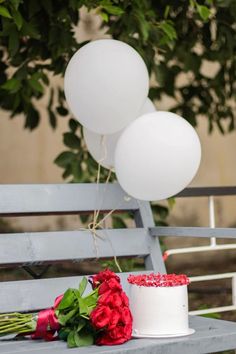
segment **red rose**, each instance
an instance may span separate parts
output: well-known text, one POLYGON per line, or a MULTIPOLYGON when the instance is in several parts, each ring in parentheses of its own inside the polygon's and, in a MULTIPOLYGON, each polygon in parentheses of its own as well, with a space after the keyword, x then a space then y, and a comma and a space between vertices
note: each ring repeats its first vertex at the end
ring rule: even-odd
POLYGON ((126 324, 130 324, 131 323, 132 325, 132 319, 133 321, 131 313, 128 307, 123 307, 121 311, 120 310, 121 316, 121 320, 126 326, 126 324))
POLYGON ((130 325, 125 326, 118 324, 114 329, 107 331, 103 332, 98 338, 96 342, 96 344, 101 345, 114 345, 121 344, 127 341, 131 338, 132 330, 132 326, 130 325))
POLYGON ((113 272, 108 269, 107 269, 103 271, 98 273, 98 274, 91 277, 92 281, 92 285, 94 289, 95 288, 99 286, 102 283, 107 280, 114 279, 118 282, 120 282, 120 278, 113 272))
POLYGON ((112 310, 107 306, 98 306, 91 312, 90 317, 90 319, 93 326, 97 329, 101 329, 107 326, 110 322, 112 314, 112 310))
MULTIPOLYGON (((127 342, 128 338, 127 340, 124 336, 120 335, 119 334, 116 338, 112 338, 110 334, 110 332, 106 333, 102 334, 104 335, 99 336, 97 340, 96 339, 96 344, 99 345, 114 345, 121 344, 127 342)), ((119 331, 120 330, 116 331, 119 332, 119 331)), ((122 332, 124 331, 122 330, 121 330, 122 332)))
POLYGON ((115 328, 119 322, 121 318, 120 313, 120 312, 116 310, 112 310, 112 313, 108 327, 107 331, 108 330, 109 331, 115 328))
POLYGON ((125 338, 126 340, 126 334, 124 328, 125 330, 124 326, 120 325, 117 326, 113 329, 108 332, 111 338, 115 340, 118 339, 125 338))
POLYGON ((118 292, 113 292, 110 290, 104 293, 99 296, 98 303, 101 304, 106 305, 112 308, 120 307, 122 304, 122 297, 119 295, 122 293, 118 292))
POLYGON ((123 290, 122 289, 121 284, 115 278, 111 278, 108 280, 106 280, 100 284, 98 292, 100 296, 101 295, 105 293, 110 290, 115 292, 123 290))
POLYGON ((130 311, 128 307, 122 307, 124 308, 114 309, 110 318, 110 322, 107 328, 107 329, 102 332, 99 333, 99 336, 96 342, 99 345, 110 345, 121 344, 127 341, 131 338, 132 334, 132 316, 130 311))
POLYGON ((123 337, 117 338, 115 339, 110 337, 109 333, 104 333, 103 335, 99 336, 97 340, 96 339, 96 344, 99 345, 117 345, 122 344, 127 341, 127 339, 123 337))
POLYGON ((125 292, 123 290, 120 294, 121 299, 123 304, 128 307, 129 307, 129 300, 125 292))
POLYGON ((111 293, 110 302, 110 307, 114 308, 115 307, 120 307, 122 304, 122 299, 120 295, 121 294, 116 292, 112 294, 111 293))
POLYGON ((108 304, 110 301, 110 299, 112 292, 113 291, 109 290, 103 293, 104 294, 99 295, 98 300, 98 304, 107 305, 108 305, 108 304))

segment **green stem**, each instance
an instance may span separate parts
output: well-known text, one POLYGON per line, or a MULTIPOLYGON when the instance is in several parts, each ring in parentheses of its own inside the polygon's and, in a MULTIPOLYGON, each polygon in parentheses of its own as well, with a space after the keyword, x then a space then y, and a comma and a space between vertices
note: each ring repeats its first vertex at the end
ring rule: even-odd
POLYGON ((0 335, 3 335, 15 333, 17 334, 35 331, 37 322, 37 316, 35 313, 29 314, 13 313, 9 313, 11 314, 4 314, 0 315, 0 335))
POLYGON ((19 321, 11 323, 6 323, 5 325, 1 326, 0 325, 0 329, 4 329, 14 327, 21 326, 23 324, 27 324, 32 322, 28 320, 27 321, 23 320, 21 321, 19 321))
POLYGON ((18 317, 31 316, 31 314, 27 314, 15 312, 11 313, 6 313, 0 314, 0 318, 3 317, 18 317))
POLYGON ((21 333, 21 330, 23 330, 25 331, 27 328, 29 332, 36 330, 35 329, 35 327, 33 323, 28 324, 24 323, 21 325, 13 326, 9 328, 1 329, 0 334, 9 333, 9 334, 12 333, 21 333))

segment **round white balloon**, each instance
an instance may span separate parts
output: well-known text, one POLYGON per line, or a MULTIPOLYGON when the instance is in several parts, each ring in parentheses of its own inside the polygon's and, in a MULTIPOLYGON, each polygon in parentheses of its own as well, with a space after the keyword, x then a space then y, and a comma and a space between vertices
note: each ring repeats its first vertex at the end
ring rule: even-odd
POLYGON ((118 132, 113 134, 107 135, 103 135, 97 134, 83 127, 83 131, 84 137, 88 150, 94 159, 104 167, 110 169, 114 169, 114 155, 117 142, 122 132, 118 132))
POLYGON ((144 62, 140 55, 130 46, 123 42, 111 39, 104 39, 91 42, 79 49, 72 57, 67 67, 65 74, 64 86, 66 99, 69 107, 76 118, 88 129, 99 134, 111 134, 121 130, 137 117, 147 97, 149 85, 148 71, 144 62))
POLYGON ((143 114, 149 113, 157 111, 156 110, 155 106, 149 97, 148 96, 144 104, 141 109, 141 111, 140 111, 138 116, 145 115, 143 114))
MULTIPOLYGON (((117 142, 119 138, 123 131, 123 130, 113 134, 107 135, 103 135, 97 134, 85 128, 83 128, 84 139, 87 146, 88 150, 94 159, 104 167, 110 169, 114 169, 114 155, 117 142)), ((156 110, 154 105, 151 100, 147 98, 141 110, 140 115, 147 113, 152 112, 156 110)))
POLYGON ((174 113, 161 111, 141 116, 133 122, 124 130, 117 143, 115 154, 115 167, 117 178, 121 186, 129 195, 138 199, 152 201, 166 199, 178 193, 190 183, 197 171, 200 163, 201 155, 201 145, 197 134, 193 127, 184 119, 174 113))

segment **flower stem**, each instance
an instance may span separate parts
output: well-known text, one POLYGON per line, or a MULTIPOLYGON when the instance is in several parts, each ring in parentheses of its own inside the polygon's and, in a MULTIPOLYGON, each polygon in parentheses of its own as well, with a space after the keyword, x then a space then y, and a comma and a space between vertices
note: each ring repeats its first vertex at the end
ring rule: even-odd
POLYGON ((0 336, 14 333, 17 334, 29 332, 33 332, 36 330, 37 320, 37 315, 34 313, 30 314, 14 313, 10 313, 6 314, 1 314, 0 317, 0 336))

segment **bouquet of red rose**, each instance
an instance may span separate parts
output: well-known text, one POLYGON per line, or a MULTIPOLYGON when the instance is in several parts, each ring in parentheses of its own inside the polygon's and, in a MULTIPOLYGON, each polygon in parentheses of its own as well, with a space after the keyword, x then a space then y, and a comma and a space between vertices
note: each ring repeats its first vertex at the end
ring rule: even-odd
POLYGON ((53 307, 49 309, 43 310, 38 313, 9 313, 0 315, 0 336, 12 334, 23 335, 31 335, 32 339, 42 338, 46 340, 52 340, 59 339, 67 341, 69 347, 73 347, 86 346, 95 343, 99 345, 110 345, 121 344, 127 341, 131 338, 132 328, 132 316, 129 307, 129 301, 121 286, 119 277, 108 269, 90 277, 89 281, 94 289, 88 295, 83 296, 88 283, 87 278, 83 277, 78 289, 69 288, 64 294, 57 297, 53 307))

